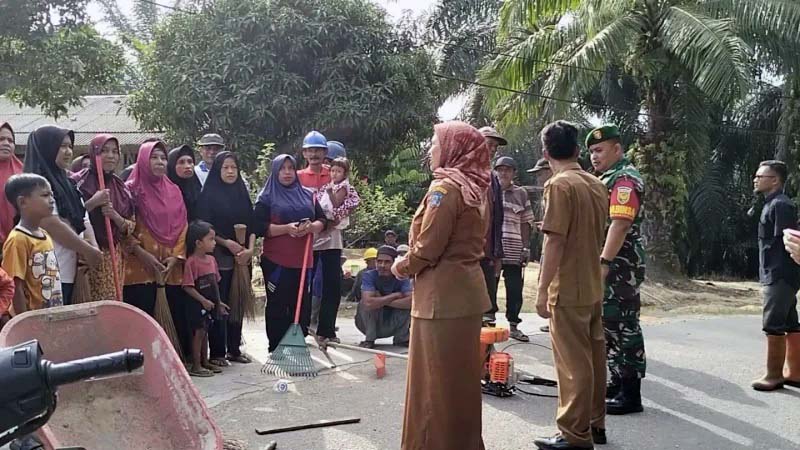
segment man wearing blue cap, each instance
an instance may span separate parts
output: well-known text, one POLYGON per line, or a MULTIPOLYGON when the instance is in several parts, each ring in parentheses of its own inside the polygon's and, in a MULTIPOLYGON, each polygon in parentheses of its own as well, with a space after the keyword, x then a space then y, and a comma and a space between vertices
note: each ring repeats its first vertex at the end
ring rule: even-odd
POLYGON ((326 157, 328 149, 327 139, 320 132, 313 130, 304 137, 302 149, 303 157, 307 163, 307 167, 297 172, 298 179, 303 186, 311 189, 315 192, 321 189, 321 187, 331 181, 330 173, 330 169, 324 165, 324 158, 326 157))

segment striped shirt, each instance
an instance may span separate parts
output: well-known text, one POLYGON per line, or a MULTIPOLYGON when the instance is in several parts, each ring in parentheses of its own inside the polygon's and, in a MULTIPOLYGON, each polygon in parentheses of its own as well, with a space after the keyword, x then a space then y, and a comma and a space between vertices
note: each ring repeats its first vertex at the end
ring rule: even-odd
POLYGON ((529 224, 532 228, 534 221, 534 216, 529 198, 527 192, 523 188, 513 185, 503 191, 503 197, 504 217, 502 229, 502 239, 504 254, 502 261, 503 264, 520 265, 522 258, 522 249, 528 246, 529 242, 523 242, 522 237, 522 224, 529 224))

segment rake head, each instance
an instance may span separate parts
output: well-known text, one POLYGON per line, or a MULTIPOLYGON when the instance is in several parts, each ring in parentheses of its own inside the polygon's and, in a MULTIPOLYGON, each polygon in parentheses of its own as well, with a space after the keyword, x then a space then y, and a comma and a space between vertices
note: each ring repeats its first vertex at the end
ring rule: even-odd
POLYGON ((276 348, 270 355, 269 359, 262 367, 261 372, 267 374, 283 377, 304 377, 309 378, 317 376, 317 371, 305 341, 302 329, 299 324, 292 324, 276 348))

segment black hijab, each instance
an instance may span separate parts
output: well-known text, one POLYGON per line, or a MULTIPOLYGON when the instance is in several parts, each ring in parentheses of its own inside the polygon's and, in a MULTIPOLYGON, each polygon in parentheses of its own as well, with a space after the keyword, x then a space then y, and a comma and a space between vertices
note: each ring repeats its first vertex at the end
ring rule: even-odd
POLYGON ((253 218, 253 205, 248 191, 244 183, 241 172, 241 166, 235 154, 225 151, 217 155, 202 190, 198 203, 198 218, 208 222, 213 225, 217 234, 222 238, 235 240, 234 224, 244 224, 248 226, 247 235, 251 234, 251 229, 253 218), (229 184, 222 180, 221 171, 225 160, 230 158, 234 160, 239 168, 239 173, 237 179, 233 184, 229 184))
POLYGON ((181 178, 177 173, 176 167, 178 159, 184 156, 190 156, 194 162, 196 162, 194 150, 188 145, 183 145, 170 151, 168 155, 167 173, 170 180, 180 188, 187 211, 187 220, 190 222, 197 218, 197 202, 201 192, 202 185, 194 172, 190 178, 181 178))
POLYGON ((38 128, 29 135, 23 169, 24 172, 38 174, 47 179, 52 188, 59 216, 65 219, 78 234, 85 230, 84 219, 86 213, 81 196, 73 182, 69 179, 66 170, 57 166, 56 160, 61 144, 67 135, 74 144, 74 135, 73 131, 51 125, 46 125, 38 128))

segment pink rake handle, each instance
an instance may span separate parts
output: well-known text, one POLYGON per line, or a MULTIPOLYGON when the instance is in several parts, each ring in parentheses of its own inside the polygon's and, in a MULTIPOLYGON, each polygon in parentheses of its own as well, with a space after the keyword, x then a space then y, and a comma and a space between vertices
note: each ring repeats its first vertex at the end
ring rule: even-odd
POLYGON ((307 236, 303 258, 303 262, 301 275, 300 280, 300 287, 299 287, 294 321, 295 325, 299 323, 301 308, 303 294, 305 286, 305 282, 306 274, 308 266, 308 254, 310 250, 311 243, 313 234, 309 233, 307 236))
MULTIPOLYGON (((113 276, 115 287, 116 296, 118 301, 122 301, 122 291, 118 273, 118 263, 112 229, 110 217, 104 217, 106 231, 112 263, 113 276)), ((105 191, 105 184, 102 165, 101 156, 97 154, 95 161, 97 171, 99 188, 105 191)))

